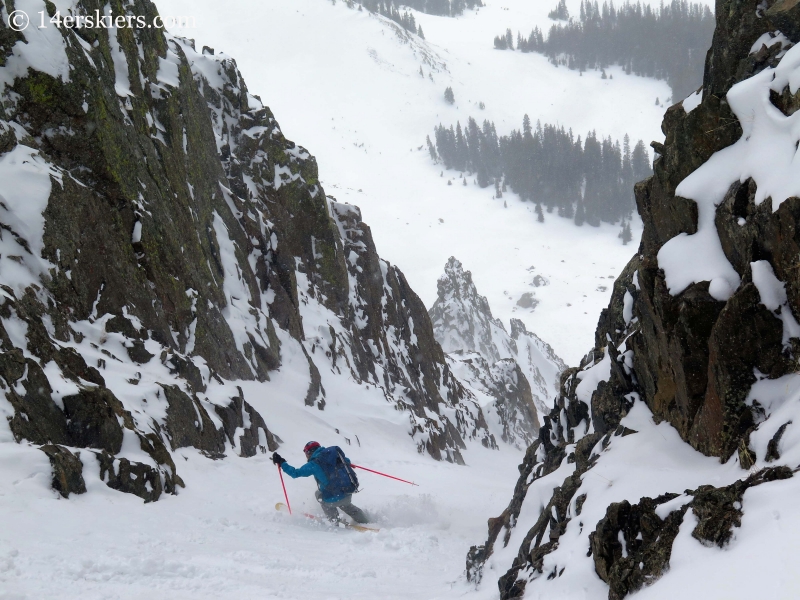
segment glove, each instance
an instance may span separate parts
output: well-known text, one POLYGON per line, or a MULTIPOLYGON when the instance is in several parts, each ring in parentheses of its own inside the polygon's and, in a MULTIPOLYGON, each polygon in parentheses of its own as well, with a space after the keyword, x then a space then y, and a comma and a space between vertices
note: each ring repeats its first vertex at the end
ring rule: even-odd
POLYGON ((278 466, 280 467, 283 463, 288 462, 276 452, 274 452, 272 458, 272 462, 278 466))

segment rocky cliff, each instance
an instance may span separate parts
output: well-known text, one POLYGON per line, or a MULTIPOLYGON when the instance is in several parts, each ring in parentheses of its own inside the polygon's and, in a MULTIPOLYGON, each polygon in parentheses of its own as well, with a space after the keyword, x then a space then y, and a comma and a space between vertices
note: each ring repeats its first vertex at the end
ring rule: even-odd
POLYGON ((280 439, 269 429, 269 413, 259 414, 233 382, 247 380, 266 381, 281 365, 286 352, 303 353, 308 390, 297 401, 323 411, 327 400, 321 371, 382 388, 385 399, 409 416, 408 432, 418 449, 440 459, 463 462, 460 452, 470 438, 495 446, 479 406, 453 375, 434 336, 428 313, 399 270, 378 257, 369 231, 356 208, 336 203, 321 189, 315 159, 302 147, 286 139, 268 107, 248 91, 232 59, 155 28, 32 27, 18 33, 7 26, 9 13, 23 9, 30 15, 103 15, 153 21, 158 9, 147 0, 101 2, 85 0, 55 4, 38 0, 1 0, 0 7, 0 410, 16 441, 34 444, 49 456, 54 469, 53 485, 65 496, 84 491, 82 468, 97 468, 109 486, 152 500, 183 485, 171 453, 189 445, 216 459, 230 452, 245 456, 276 449, 280 439))
POLYGON ((438 296, 430 311, 435 337, 447 354, 453 371, 469 388, 492 399, 488 407, 491 420, 497 424, 499 437, 504 441, 524 448, 536 438, 540 424, 540 414, 548 413, 558 389, 559 374, 567 367, 549 345, 533 333, 528 332, 520 320, 512 319, 510 335, 500 320, 494 318, 486 298, 478 293, 470 272, 464 270, 460 262, 452 256, 445 266, 445 271, 438 281, 438 296))
MULTIPOLYGON (((640 248, 617 280, 609 307, 600 315, 594 347, 578 366, 562 373, 560 396, 525 457, 510 505, 499 517, 490 519, 488 541, 471 549, 467 559, 468 577, 478 582, 494 571, 501 598, 545 597, 580 586, 588 596, 616 599, 656 582, 669 570, 676 538, 682 530, 699 544, 726 546, 742 524, 743 498, 753 486, 769 485, 778 498, 798 463, 798 439, 787 435, 797 421, 800 399, 796 393, 800 304, 800 185, 796 162, 800 66, 800 6, 796 2, 717 1, 717 26, 701 90, 667 110, 662 127, 666 142, 655 143, 654 176, 636 186, 635 195, 645 227, 640 248)), ((736 570, 734 563, 716 562, 716 568, 736 570)), ((743 503, 757 514, 762 505, 743 503)))

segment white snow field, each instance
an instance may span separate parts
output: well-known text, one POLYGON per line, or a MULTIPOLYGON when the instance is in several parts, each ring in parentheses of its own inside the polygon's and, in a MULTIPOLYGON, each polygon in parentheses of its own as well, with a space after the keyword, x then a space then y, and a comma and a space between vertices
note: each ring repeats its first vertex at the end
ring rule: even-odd
MULTIPOLYGON (((627 132, 633 141, 662 140, 660 125, 666 99, 672 94, 666 82, 626 75, 620 69, 609 69, 613 79, 602 80, 599 72, 579 73, 552 66, 542 55, 493 50, 493 37, 508 27, 528 33, 536 25, 546 30, 552 22, 546 17, 557 1, 503 0, 453 19, 413 12, 425 35, 425 41, 407 34, 388 19, 326 0, 232 0, 224 5, 208 0, 162 0, 156 3, 164 15, 194 15, 196 28, 172 31, 196 40, 198 51, 204 44, 235 58, 251 93, 258 94, 273 111, 287 137, 304 145, 318 159, 321 181, 327 193, 361 208, 365 222, 371 226, 380 255, 400 268, 428 307, 436 299, 436 281, 450 255, 461 260, 501 321, 515 316, 551 345, 567 364, 575 364, 592 345, 599 311, 607 305, 612 281, 637 248, 641 225, 634 221, 634 241, 625 247, 617 237, 620 225, 576 228, 569 220, 546 214, 546 224, 537 223, 532 204, 521 203, 512 192, 495 201, 493 187, 462 186, 458 171, 445 172, 431 161, 424 141, 437 124, 465 124, 469 116, 495 121, 499 136, 520 128, 526 112, 533 122, 560 123, 584 139, 589 130, 621 140, 627 132), (515 305, 522 293, 534 291, 531 281, 537 273, 548 278, 550 286, 534 290, 540 302, 533 312, 515 305), (451 85, 457 102, 452 107, 443 100, 443 91, 451 85)), ((567 4, 577 14, 579 0, 567 4)))

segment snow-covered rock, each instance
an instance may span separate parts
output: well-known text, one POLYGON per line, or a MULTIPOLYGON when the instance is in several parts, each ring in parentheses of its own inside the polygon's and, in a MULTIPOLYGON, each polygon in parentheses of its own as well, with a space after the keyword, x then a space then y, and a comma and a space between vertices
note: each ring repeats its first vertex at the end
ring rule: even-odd
POLYGON ((540 415, 548 413, 558 389, 559 375, 566 367, 549 345, 533 333, 527 331, 523 323, 516 319, 511 319, 511 334, 507 332, 502 322, 494 318, 486 298, 478 293, 470 272, 465 270, 458 260, 451 256, 445 267, 445 272, 438 282, 438 297, 430 311, 436 338, 446 352, 457 376, 471 388, 494 399, 492 405, 487 406, 487 413, 494 418, 501 429, 500 437, 506 442, 526 446, 534 440, 540 424, 540 415))
POLYGON ((694 596, 761 597, 763 581, 778 582, 772 596, 794 596, 781 556, 798 551, 796 512, 785 513, 785 502, 797 484, 793 477, 800 459, 800 403, 797 395, 800 298, 800 249, 794 233, 800 226, 800 184, 796 170, 800 71, 796 6, 789 3, 724 2, 717 4, 717 27, 697 105, 689 112, 679 103, 667 110, 664 121, 665 143, 658 145, 653 177, 636 185, 637 204, 645 226, 641 247, 615 282, 610 305, 600 316, 593 349, 579 364, 564 373, 556 403, 526 455, 511 502, 498 517, 489 520, 487 541, 468 552, 468 574, 475 582, 499 572, 500 599, 570 597, 621 599, 632 592, 643 598, 671 598, 680 590, 694 596), (789 520, 761 535, 765 523, 785 515, 789 520), (751 556, 760 556, 757 581, 752 581, 751 556), (776 33, 778 22, 794 25, 776 33))

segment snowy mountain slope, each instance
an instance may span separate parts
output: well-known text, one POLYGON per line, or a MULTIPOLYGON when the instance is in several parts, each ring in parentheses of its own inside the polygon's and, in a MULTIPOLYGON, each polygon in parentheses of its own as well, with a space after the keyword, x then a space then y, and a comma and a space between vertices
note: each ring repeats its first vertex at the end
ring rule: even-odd
POLYGON ((181 33, 236 56, 248 81, 269 97, 289 135, 303 139, 320 159, 322 182, 341 200, 360 206, 375 235, 381 253, 400 266, 428 307, 435 299, 439 266, 453 254, 469 265, 475 279, 502 321, 517 318, 554 346, 559 355, 575 363, 581 357, 600 309, 607 304, 610 287, 604 279, 620 270, 631 252, 617 240, 618 226, 580 229, 549 214, 545 225, 538 224, 530 206, 513 202, 513 195, 493 202, 491 188, 447 186, 423 145, 436 124, 464 124, 469 116, 495 121, 500 135, 520 126, 525 112, 535 121, 558 122, 584 136, 589 129, 620 139, 627 132, 634 139, 661 139, 658 126, 664 109, 655 105, 656 96, 663 102, 670 92, 664 83, 625 75, 613 70, 614 80, 600 80, 600 73, 579 74, 551 66, 544 57, 492 50, 492 37, 508 26, 546 25, 550 5, 513 0, 488 6, 455 19, 413 13, 426 32, 425 43, 409 37, 388 20, 322 0, 279 0, 268 3, 238 1, 221 14, 216 3, 164 0, 158 4, 164 13, 196 15, 198 25, 181 33), (549 279, 552 285, 536 292, 541 303, 534 312, 516 305, 537 273, 549 279), (449 107, 442 98, 446 86, 454 87, 456 104, 449 107))
POLYGON ((500 320, 493 318, 491 310, 485 297, 479 295, 471 276, 457 259, 451 257, 445 266, 445 272, 438 282, 438 296, 430 311, 435 337, 449 357, 454 373, 471 389, 482 392, 492 398, 492 405, 482 404, 489 420, 497 419, 501 440, 527 446, 534 440, 539 428, 541 415, 548 413, 558 390, 559 376, 566 366, 547 343, 525 329, 521 321, 512 318, 510 335, 500 320))
POLYGON ((700 102, 673 105, 664 118, 665 141, 653 177, 636 186, 637 203, 645 225, 642 246, 616 281, 611 302, 597 326, 595 349, 565 375, 556 405, 526 455, 511 502, 498 518, 490 519, 487 543, 472 548, 467 559, 471 579, 482 582, 485 597, 513 598, 546 598, 581 593, 585 597, 619 599, 635 592, 646 598, 671 598, 676 594, 720 598, 796 598, 799 583, 784 558, 798 552, 798 516, 789 499, 796 491, 800 447, 792 430, 800 405, 797 393, 797 247, 796 232, 798 187, 794 170, 785 167, 795 158, 797 131, 800 62, 798 9, 781 3, 765 6, 722 3, 700 102), (791 37, 774 35, 779 21, 791 37))

